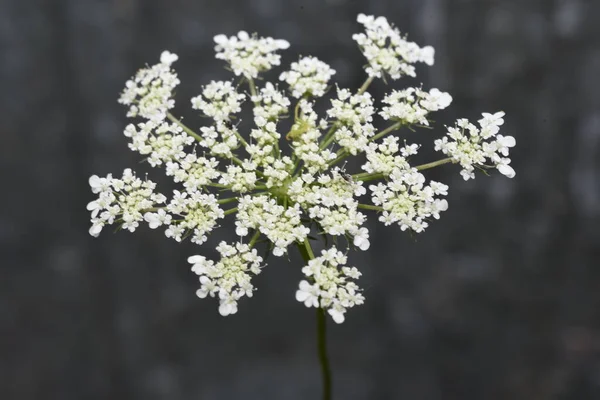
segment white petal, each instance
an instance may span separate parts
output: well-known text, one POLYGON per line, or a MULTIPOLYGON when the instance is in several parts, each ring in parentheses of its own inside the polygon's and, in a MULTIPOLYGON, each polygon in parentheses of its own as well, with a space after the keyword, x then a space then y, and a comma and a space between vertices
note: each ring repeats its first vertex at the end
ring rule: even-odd
POLYGON ((231 314, 232 314, 232 310, 233 308, 231 303, 227 302, 225 303, 220 304, 219 309, 219 313, 223 316, 227 316, 231 314))
POLYGON ((99 224, 94 224, 89 230, 89 234, 94 237, 98 237, 103 228, 103 225, 99 224))
POLYGON ((305 302, 310 296, 311 295, 307 292, 300 290, 299 289, 296 293, 296 300, 300 302, 305 302))
POLYGON ((328 312, 331 316, 334 321, 335 322, 339 324, 343 323, 345 319, 344 314, 334 309, 329 309, 328 312))
POLYGON ((515 170, 509 165, 507 164, 499 164, 497 167, 498 171, 509 178, 513 178, 516 174, 515 170))
POLYGON ((360 250, 365 251, 369 249, 370 245, 370 243, 368 239, 361 236, 355 236, 354 239, 354 245, 358 247, 360 250))
POLYGON ((195 264, 204 262, 206 258, 203 256, 197 255, 192 256, 188 257, 187 262, 191 264, 195 264))
POLYGON ((516 141, 514 137, 512 136, 505 136, 500 140, 499 140, 501 144, 507 147, 513 147, 516 145, 516 141))
MULTIPOLYGON (((96 175, 92 175, 89 179, 89 184, 92 189, 96 189, 96 188, 100 187, 101 183, 100 178, 96 175)), ((95 191, 94 193, 96 193, 95 191)))

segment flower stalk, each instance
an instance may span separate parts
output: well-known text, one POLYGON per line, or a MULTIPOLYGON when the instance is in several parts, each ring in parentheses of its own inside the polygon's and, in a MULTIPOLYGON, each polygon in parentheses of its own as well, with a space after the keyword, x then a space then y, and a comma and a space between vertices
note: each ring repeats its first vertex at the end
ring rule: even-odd
MULTIPOLYGON (((316 307, 316 319, 317 353, 321 368, 322 386, 322 400, 331 400, 332 396, 332 378, 330 364, 327 349, 327 327, 326 314, 324 309, 320 307, 316 307)), ((307 265, 315 257, 312 248, 308 239, 305 239, 302 244, 296 244, 304 261, 307 265)))

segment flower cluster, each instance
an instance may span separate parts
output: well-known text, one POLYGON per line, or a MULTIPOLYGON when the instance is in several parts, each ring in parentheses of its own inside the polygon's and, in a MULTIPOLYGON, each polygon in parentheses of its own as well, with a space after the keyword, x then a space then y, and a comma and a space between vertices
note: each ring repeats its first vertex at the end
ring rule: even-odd
POLYGON ((427 92, 417 88, 409 88, 402 90, 394 90, 383 98, 382 102, 386 104, 380 113, 383 118, 387 120, 393 120, 402 122, 406 124, 419 124, 428 126, 429 122, 426 117, 431 112, 439 111, 448 107, 452 101, 452 97, 447 93, 434 88, 427 92))
POLYGON ((402 231, 409 229, 417 233, 421 232, 428 226, 427 219, 431 217, 439 219, 441 211, 447 210, 448 204, 446 200, 434 197, 447 195, 448 186, 432 180, 429 185, 425 185, 426 177, 415 169, 395 168, 390 175, 388 182, 370 186, 373 204, 381 206, 384 210, 379 219, 385 226, 397 222, 402 231))
POLYGON ((394 80, 404 75, 415 77, 416 75, 414 64, 421 61, 429 65, 434 65, 434 50, 432 46, 420 47, 415 43, 407 41, 400 33, 398 29, 389 24, 386 18, 370 16, 359 14, 357 21, 365 26, 366 32, 353 35, 353 39, 357 42, 368 61, 367 74, 372 77, 383 78, 387 75, 394 80))
POLYGON ((238 81, 211 81, 190 103, 207 122, 194 130, 170 113, 174 106, 173 91, 180 82, 171 67, 178 57, 165 50, 158 64, 142 69, 127 83, 119 101, 129 107, 127 116, 137 119, 123 129, 132 150, 141 154, 152 167, 163 167, 176 186, 168 197, 155 191, 156 183, 136 177, 128 168, 120 178, 91 176, 89 183, 96 198, 86 206, 91 213, 90 235, 97 236, 105 225, 113 224, 133 232, 143 222, 151 229, 163 228, 166 236, 179 242, 188 239, 202 246, 224 218, 233 217, 238 241, 218 244, 219 261, 213 261, 200 254, 188 258, 200 280, 197 297, 218 297, 220 315, 236 314, 241 297, 251 297, 255 289, 250 280, 265 265, 256 248, 265 245, 269 256, 284 257, 292 244, 298 247, 306 262, 296 299, 307 306, 325 308, 336 323, 344 322, 346 310, 365 301, 356 281, 362 274, 355 268, 346 267, 347 253, 352 248, 365 251, 370 248, 370 235, 365 223, 371 213, 386 225, 397 223, 402 231, 422 232, 447 209, 448 185, 426 179, 423 170, 447 163, 461 164, 464 179, 473 178, 475 168, 495 168, 508 177, 515 176, 508 157, 509 148, 515 145, 514 137, 499 135, 504 113, 484 114, 477 127, 462 118, 448 130, 448 135, 435 141, 435 148, 449 157, 421 165, 413 164, 421 145, 401 142, 395 131, 430 125, 430 114, 449 106, 453 97, 437 89, 410 88, 390 91, 383 97, 380 109, 368 90, 375 78, 414 76, 416 62, 433 63, 433 49, 407 41, 385 18, 361 15, 357 18, 366 31, 353 36, 367 60, 365 83, 359 89, 341 88, 328 92, 329 82, 335 71, 323 61, 305 56, 279 75, 286 89, 269 82, 257 87, 258 75, 280 64, 279 50, 288 49, 288 42, 241 32, 234 36, 216 35, 216 58, 226 61, 238 81), (335 239, 336 247, 328 247, 316 258, 312 250, 315 236, 335 239), (344 158, 365 154, 359 172, 347 172, 344 158), (245 105, 252 114, 252 128, 235 121, 245 105), (345 253, 337 248, 346 245, 345 253))
POLYGON ((144 213, 156 206, 165 202, 167 197, 159 193, 155 193, 156 184, 148 180, 142 180, 135 176, 131 169, 125 169, 121 179, 113 178, 111 174, 103 178, 94 175, 90 177, 89 184, 93 193, 98 194, 98 198, 87 205, 87 209, 91 212, 91 219, 92 225, 89 231, 91 235, 97 237, 105 226, 119 221, 122 228, 133 232, 139 226, 139 222, 144 219, 144 213))
POLYGON ((255 36, 250 36, 246 31, 240 31, 236 36, 228 37, 224 35, 218 35, 214 37, 215 44, 216 58, 227 62, 236 76, 243 76, 250 79, 257 78, 259 73, 270 70, 272 67, 280 65, 280 55, 274 53, 279 50, 283 50, 289 48, 289 43, 284 40, 276 40, 272 38, 258 38, 255 36))
POLYGON ((189 154, 184 151, 186 146, 190 145, 194 142, 194 138, 188 135, 183 131, 182 127, 176 124, 163 121, 148 120, 137 125, 131 124, 127 125, 124 131, 124 135, 132 140, 128 145, 131 150, 136 151, 143 155, 148 155, 148 161, 150 165, 154 167, 162 165, 164 163, 168 164, 173 161, 184 159, 189 154))
POLYGON ((305 95, 309 95, 313 97, 322 97, 325 93, 329 79, 335 74, 335 71, 327 64, 314 57, 305 57, 296 62, 292 63, 290 71, 283 72, 280 76, 280 80, 285 81, 290 87, 293 97, 299 98, 305 95))
POLYGON ((362 274, 354 267, 346 267, 347 257, 343 252, 339 251, 335 246, 327 250, 323 250, 321 256, 311 259, 302 270, 307 279, 300 282, 299 289, 296 293, 296 299, 309 307, 318 307, 326 309, 336 323, 344 323, 346 310, 356 305, 364 304, 364 298, 359 287, 351 279, 358 279, 362 274))
POLYGON ((179 57, 165 50, 161 55, 160 59, 160 63, 148 68, 139 70, 134 78, 126 82, 126 87, 119 100, 120 103, 129 106, 128 117, 134 117, 139 116, 143 118, 156 121, 160 121, 164 120, 169 109, 174 108, 174 100, 171 99, 173 89, 180 83, 175 72, 171 70, 171 66, 179 57))
POLYGON ((224 316, 237 313, 237 301, 244 296, 249 297, 253 295, 254 287, 251 283, 252 274, 257 276, 261 271, 262 257, 258 256, 256 249, 252 249, 249 245, 238 243, 230 245, 222 241, 216 248, 221 256, 220 261, 216 263, 200 255, 190 256, 187 261, 193 265, 192 271, 199 275, 201 286, 196 293, 198 297, 203 298, 210 296, 219 298, 219 313, 224 316))
POLYGON ((474 171, 475 167, 481 168, 486 167, 485 163, 488 159, 500 173, 510 178, 514 177, 516 173, 510 165, 509 148, 514 147, 516 143, 514 137, 499 135, 499 128, 504 122, 504 112, 498 112, 494 114, 483 113, 483 118, 478 121, 479 128, 465 119, 459 119, 454 127, 448 127, 447 136, 435 141, 435 150, 440 151, 449 156, 463 168, 461 174, 465 180, 475 178, 474 171))
POLYGON ((214 81, 207 85, 200 95, 191 99, 193 109, 201 110, 205 116, 213 118, 216 121, 224 121, 229 120, 231 115, 241 111, 241 105, 246 96, 237 92, 231 82, 214 81))

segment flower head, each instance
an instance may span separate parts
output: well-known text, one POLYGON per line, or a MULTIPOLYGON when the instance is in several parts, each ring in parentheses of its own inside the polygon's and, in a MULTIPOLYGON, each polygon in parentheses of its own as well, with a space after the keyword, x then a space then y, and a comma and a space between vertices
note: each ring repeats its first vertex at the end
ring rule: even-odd
POLYGON ((280 65, 280 56, 275 51, 287 49, 289 45, 288 41, 267 37, 265 38, 253 36, 244 31, 240 31, 236 36, 228 37, 224 35, 218 35, 214 37, 216 56, 217 59, 221 59, 227 62, 236 76, 243 76, 247 78, 257 78, 258 74, 269 70, 274 66, 280 65))
POLYGON ((315 97, 320 97, 324 95, 330 78, 335 74, 335 71, 327 64, 314 57, 305 57, 296 62, 292 63, 290 71, 283 72, 280 76, 280 80, 285 81, 290 87, 292 94, 295 98, 299 98, 305 95, 309 95, 315 97))
POLYGON ((336 323, 343 323, 347 310, 366 300, 355 282, 361 275, 357 268, 345 266, 350 249, 369 250, 371 234, 365 224, 371 214, 385 225, 397 224, 401 229, 420 234, 448 208, 448 185, 428 179, 423 170, 449 162, 460 164, 465 180, 474 177, 474 168, 494 168, 510 178, 516 174, 510 164, 509 151, 517 143, 513 137, 499 134, 505 113, 483 114, 478 127, 463 118, 447 130, 447 135, 435 141, 435 148, 449 158, 415 166, 420 145, 402 140, 394 133, 402 128, 412 129, 431 125, 431 114, 449 106, 453 98, 442 90, 412 87, 391 90, 379 104, 367 90, 374 77, 396 79, 404 75, 415 76, 415 63, 433 64, 434 49, 410 42, 384 18, 360 14, 357 21, 365 27, 365 32, 353 36, 367 60, 367 81, 357 90, 339 87, 328 92, 335 71, 326 63, 311 56, 301 58, 278 76, 289 88, 289 93, 268 80, 259 86, 259 75, 280 64, 279 51, 289 47, 288 42, 241 32, 232 37, 215 35, 216 58, 226 61, 238 81, 211 81, 191 101, 191 105, 206 122, 188 126, 170 113, 174 105, 171 92, 180 83, 171 65, 179 58, 173 53, 163 51, 158 64, 142 69, 128 82, 118 101, 128 107, 127 115, 140 118, 123 129, 131 150, 140 153, 152 167, 163 167, 175 187, 168 197, 156 191, 156 183, 138 177, 127 168, 121 178, 92 176, 88 181, 95 199, 86 206, 91 213, 90 235, 98 236, 104 226, 113 224, 133 232, 145 221, 150 229, 164 229, 165 236, 179 242, 189 238, 193 244, 204 245, 224 218, 232 218, 239 241, 217 244, 218 260, 209 260, 203 255, 192 255, 188 260, 201 283, 196 296, 218 298, 221 316, 236 314, 242 297, 251 297, 255 289, 251 279, 265 266, 257 248, 264 246, 268 256, 285 257, 292 245, 299 247, 305 261, 295 298, 306 306, 324 308, 336 323), (315 257, 311 245, 315 235, 325 239, 326 249, 315 257), (244 106, 252 112, 248 122, 238 123, 244 106), (341 163, 349 156, 359 156, 363 163, 341 163), (247 91, 239 87, 248 83, 247 91))
POLYGON ((369 76, 373 77, 382 78, 386 75, 395 80, 404 75, 416 76, 414 64, 421 61, 429 65, 434 65, 434 50, 430 45, 422 48, 415 43, 409 41, 402 37, 398 29, 389 24, 386 18, 369 16, 360 13, 356 20, 365 27, 365 32, 353 35, 353 39, 357 42, 363 54, 367 58, 368 64, 366 71, 369 76))
POLYGON ((171 69, 171 65, 179 58, 176 55, 165 50, 161 55, 160 62, 151 67, 140 69, 133 79, 126 81, 126 87, 119 99, 119 103, 129 106, 128 117, 135 117, 139 116, 143 118, 155 121, 161 121, 165 119, 168 111, 174 107, 174 100, 171 98, 173 89, 180 83, 176 73, 171 69))
POLYGON ((509 165, 511 161, 508 157, 510 148, 516 145, 515 137, 498 135, 499 128, 503 123, 504 112, 498 112, 494 114, 483 113, 483 118, 478 121, 480 126, 476 126, 465 119, 459 119, 454 127, 449 127, 446 136, 435 141, 435 149, 449 156, 463 168, 461 174, 466 181, 475 177, 474 172, 475 168, 487 168, 486 162, 490 161, 498 171, 509 178, 513 178, 516 174, 513 168, 509 165))

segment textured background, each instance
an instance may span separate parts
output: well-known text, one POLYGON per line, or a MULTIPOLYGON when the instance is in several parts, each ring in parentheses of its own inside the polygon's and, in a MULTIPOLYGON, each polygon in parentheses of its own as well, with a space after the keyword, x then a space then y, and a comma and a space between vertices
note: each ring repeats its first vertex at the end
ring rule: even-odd
MULTIPOLYGON (((450 110, 437 115, 438 129, 407 134, 406 138, 428 144, 457 116, 476 118, 481 111, 507 111, 504 131, 518 138, 512 158, 518 176, 511 181, 496 174, 464 183, 452 165, 427 174, 451 185, 449 212, 415 239, 393 227, 372 224, 372 250, 352 256, 352 262, 365 272, 367 304, 349 312, 347 323, 329 329, 337 399, 600 399, 600 95, 600 2, 580 0, 305 0, 301 1, 251 0, 0 0, 0 177, 2 181, 0 217, 0 399, 85 399, 316 399, 320 385, 314 338, 314 314, 292 298, 300 275, 296 254, 289 263, 273 258, 258 280, 256 297, 242 303, 238 315, 225 319, 217 314, 215 301, 196 299, 197 280, 184 260, 202 250, 189 243, 177 244, 150 230, 112 235, 109 228, 97 240, 89 237, 86 205, 93 197, 86 183, 89 175, 121 172, 127 165, 144 171, 137 155, 128 151, 122 130, 127 120, 116 99, 126 79, 145 63, 154 63, 166 47, 181 56, 176 68, 184 84, 178 92, 179 114, 193 118, 187 100, 211 79, 230 79, 220 61, 213 59, 212 38, 217 33, 233 34, 242 29, 289 40, 293 46, 285 54, 287 62, 302 54, 313 54, 333 65, 339 85, 356 87, 363 81, 362 58, 351 39, 357 12, 386 16, 418 43, 436 46, 436 65, 399 85, 422 83, 451 92, 455 100, 450 110)), ((221 230, 203 251, 214 254, 210 246, 232 235, 221 230)), ((373 89, 378 96, 387 88, 378 82, 373 89)))

